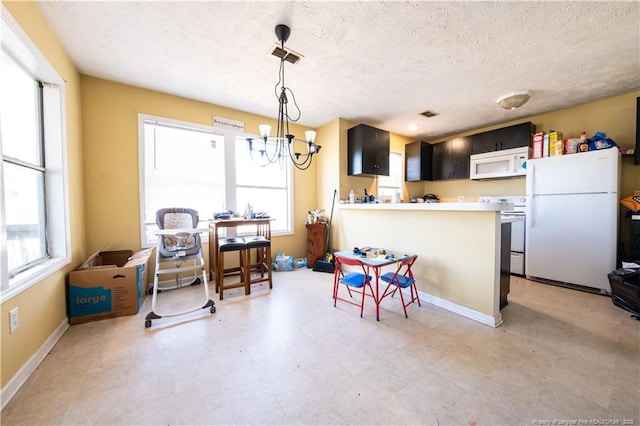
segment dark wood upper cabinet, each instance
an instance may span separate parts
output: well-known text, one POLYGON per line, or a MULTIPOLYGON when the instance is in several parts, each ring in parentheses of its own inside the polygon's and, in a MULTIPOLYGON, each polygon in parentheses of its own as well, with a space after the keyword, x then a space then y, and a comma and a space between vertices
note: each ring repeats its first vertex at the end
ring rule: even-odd
POLYGON ((348 175, 356 176, 389 175, 390 136, 389 132, 366 125, 361 124, 348 130, 348 175))
POLYGON ((439 143, 433 145, 433 180, 438 180, 461 179, 469 178, 470 170, 470 165, 469 158, 471 150, 471 137, 461 137, 439 143))
POLYGON ((489 131, 480 133, 471 136, 472 141, 472 145, 471 154, 479 154, 498 150, 498 142, 496 136, 495 131, 489 131))
POLYGON ((507 149, 530 146, 532 136, 535 132, 535 127, 531 121, 477 134, 471 136, 455 138, 441 143, 433 144, 432 173, 432 180, 467 179, 470 175, 470 155, 503 150, 507 149))
POLYGON ((405 145, 405 181, 409 182, 418 181, 432 180, 432 171, 433 145, 426 142, 418 141, 405 145))
POLYGON ((432 173, 432 178, 434 181, 450 179, 451 162, 450 149, 450 141, 445 141, 439 143, 433 144, 432 173))
POLYGON ((531 137, 535 132, 535 125, 529 122, 519 124, 477 134, 471 136, 472 141, 471 154, 477 154, 527 146, 531 146, 531 137))
POLYGON ((471 142, 472 142, 470 137, 461 137, 450 140, 451 146, 451 179, 468 179, 470 175, 470 164, 471 142))
POLYGON ((531 146, 532 135, 535 133, 535 126, 530 122, 520 124, 507 127, 500 129, 499 136, 499 149, 502 150, 522 147, 531 146))

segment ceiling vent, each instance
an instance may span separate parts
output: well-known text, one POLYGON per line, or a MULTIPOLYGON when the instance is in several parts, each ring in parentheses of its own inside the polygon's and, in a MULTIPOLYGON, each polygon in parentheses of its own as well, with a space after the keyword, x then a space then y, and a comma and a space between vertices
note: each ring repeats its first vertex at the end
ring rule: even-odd
POLYGON ((297 53, 291 50, 282 48, 281 45, 275 44, 272 49, 272 55, 293 64, 297 63, 303 55, 297 53))
POLYGON ((428 118, 431 118, 438 115, 438 113, 430 110, 428 110, 420 114, 428 118))

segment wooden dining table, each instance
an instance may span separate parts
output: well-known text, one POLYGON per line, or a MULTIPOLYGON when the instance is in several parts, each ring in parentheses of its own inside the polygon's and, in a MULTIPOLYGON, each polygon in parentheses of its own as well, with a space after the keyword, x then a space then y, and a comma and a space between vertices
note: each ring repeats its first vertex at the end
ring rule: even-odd
POLYGON ((339 251, 334 253, 334 255, 360 260, 366 268, 368 274, 373 273, 375 279, 372 287, 374 291, 373 297, 376 305, 376 320, 379 321, 380 317, 379 312, 380 304, 383 298, 380 292, 379 283, 379 279, 381 275, 381 270, 385 267, 392 265, 396 265, 401 261, 411 256, 410 254, 398 254, 387 250, 385 255, 380 254, 382 249, 366 248, 363 257, 363 253, 355 253, 352 251, 339 251), (386 256, 390 253, 393 253, 393 257, 386 256), (374 253, 378 253, 377 257, 374 253))

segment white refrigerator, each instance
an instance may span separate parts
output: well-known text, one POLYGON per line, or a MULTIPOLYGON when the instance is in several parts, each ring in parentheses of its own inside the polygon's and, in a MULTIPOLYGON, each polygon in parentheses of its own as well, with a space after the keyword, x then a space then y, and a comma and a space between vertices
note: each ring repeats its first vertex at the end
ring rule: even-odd
POLYGON ((619 149, 613 148, 559 156, 528 160, 526 167, 526 189, 527 199, 525 269, 527 277, 587 287, 606 293, 611 293, 607 275, 616 268, 616 255, 618 228, 618 219, 620 158, 619 149))

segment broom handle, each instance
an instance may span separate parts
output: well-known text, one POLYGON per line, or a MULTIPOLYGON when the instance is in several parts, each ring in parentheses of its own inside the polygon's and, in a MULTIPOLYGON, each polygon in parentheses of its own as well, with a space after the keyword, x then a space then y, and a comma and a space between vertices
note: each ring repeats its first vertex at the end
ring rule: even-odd
POLYGON ((330 233, 332 218, 334 209, 335 199, 337 191, 337 189, 334 189, 333 197, 332 201, 332 205, 329 224, 328 223, 325 244, 325 257, 326 259, 326 254, 328 251, 328 245, 330 233))

